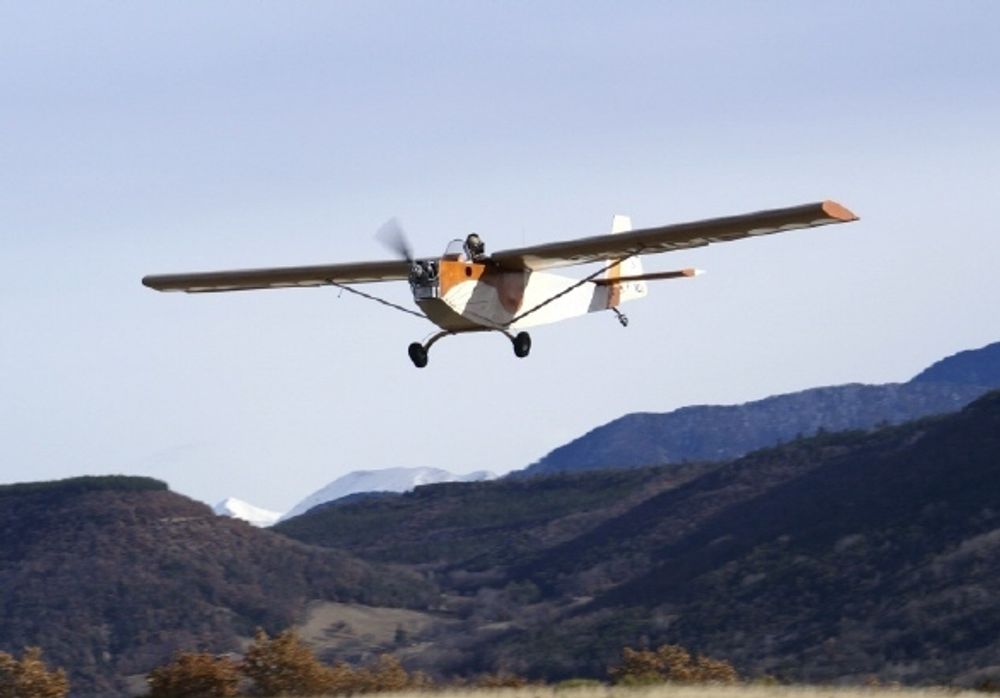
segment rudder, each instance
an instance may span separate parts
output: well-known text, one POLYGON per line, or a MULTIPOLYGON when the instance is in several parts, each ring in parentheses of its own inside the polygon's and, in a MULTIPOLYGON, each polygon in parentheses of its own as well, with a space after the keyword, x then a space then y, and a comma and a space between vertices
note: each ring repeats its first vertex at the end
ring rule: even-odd
MULTIPOLYGON (((609 307, 614 307, 623 302, 645 297, 648 292, 646 281, 633 281, 619 282, 618 279, 642 275, 643 270, 640 256, 637 255, 626 259, 621 263, 610 268, 605 273, 605 278, 611 285, 611 293, 609 297, 609 307)), ((615 234, 632 231, 631 217, 625 215, 614 215, 611 233, 615 234)))

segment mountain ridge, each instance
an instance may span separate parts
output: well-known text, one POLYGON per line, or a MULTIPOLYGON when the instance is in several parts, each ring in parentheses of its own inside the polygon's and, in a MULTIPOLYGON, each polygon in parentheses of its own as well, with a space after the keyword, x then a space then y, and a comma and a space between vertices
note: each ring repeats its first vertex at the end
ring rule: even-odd
POLYGON ((551 681, 577 676, 601 678, 625 645, 679 643, 697 652, 730 660, 746 675, 775 675, 790 681, 862 683, 869 676, 912 684, 957 682, 964 685, 1000 675, 991 669, 1000 641, 1000 488, 994 487, 1000 455, 1000 394, 997 390, 977 399, 960 411, 892 426, 805 436, 725 462, 562 473, 484 483, 432 485, 390 500, 317 509, 278 527, 284 534, 319 544, 342 547, 383 562, 406 562, 432 573, 442 589, 448 611, 465 620, 461 628, 439 635, 410 659, 423 669, 452 672, 505 671, 551 681))
POLYGON ((870 428, 882 424, 897 424, 927 416, 956 411, 990 390, 1000 387, 1000 341, 974 350, 963 351, 936 362, 908 382, 871 385, 857 383, 813 388, 772 396, 737 405, 692 405, 664 413, 631 413, 606 423, 559 447, 527 467, 508 476, 525 477, 556 472, 643 466, 691 460, 725 460, 822 430, 835 431, 870 428))
POLYGON ((791 681, 860 683, 871 675, 888 682, 971 684, 1000 674, 994 664, 1000 643, 1000 489, 995 486, 1000 453, 1000 391, 994 391, 955 413, 866 432, 823 434, 751 454, 643 502, 581 536, 534 555, 532 561, 509 569, 503 581, 510 587, 532 584, 555 603, 589 594, 582 603, 564 605, 542 624, 516 615, 513 630, 469 650, 481 664, 533 675, 599 675, 624 644, 674 642, 711 656, 727 658, 747 674, 771 674, 791 681), (754 492, 746 489, 767 462, 773 477, 754 492))

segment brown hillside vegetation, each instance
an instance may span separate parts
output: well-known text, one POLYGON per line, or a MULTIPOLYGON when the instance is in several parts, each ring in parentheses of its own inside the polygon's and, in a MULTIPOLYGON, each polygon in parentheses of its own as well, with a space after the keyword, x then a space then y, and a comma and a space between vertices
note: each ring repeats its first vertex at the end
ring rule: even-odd
POLYGON ((886 681, 974 684, 990 679, 1000 648, 1000 534, 1000 393, 993 392, 956 414, 868 432, 822 434, 759 452, 659 488, 648 496, 630 488, 601 487, 621 473, 519 481, 521 497, 512 500, 510 483, 478 483, 476 489, 425 487, 387 508, 386 503, 358 504, 306 514, 284 529, 290 536, 309 529, 312 541, 359 546, 365 526, 378 527, 384 513, 397 535, 378 554, 391 561, 393 549, 421 549, 420 530, 434 549, 424 560, 439 560, 437 578, 460 625, 424 644, 418 636, 407 660, 439 671, 465 673, 505 671, 534 678, 600 677, 624 645, 677 643, 730 661, 745 675, 775 674, 786 680, 862 682, 873 674, 886 681), (539 533, 563 521, 573 502, 587 502, 587 521, 568 536, 547 538, 539 533), (609 503, 616 498, 629 504, 619 511, 609 503), (459 553, 449 555, 451 539, 459 553))
POLYGON ((627 571, 616 559, 631 562, 631 573, 584 608, 577 608, 554 623, 493 643, 489 651, 510 659, 544 655, 547 672, 558 662, 581 674, 605 664, 612 648, 644 635, 651 643, 676 642, 728 659, 748 674, 766 673, 804 681, 861 681, 869 674, 888 681, 976 684, 991 677, 1000 648, 1000 487, 1000 393, 992 393, 955 414, 867 434, 823 436, 749 456, 689 484, 657 496, 587 536, 524 569, 526 575, 544 589, 576 584, 594 565, 627 571), (701 498, 703 515, 693 516, 688 508, 701 498), (770 475, 764 487, 757 475, 762 464, 770 475), (580 648, 580 636, 595 640, 580 648), (575 646, 572 658, 560 648, 575 646))
MULTIPOLYGON (((363 549, 373 540, 373 555, 387 562, 420 563, 407 572, 211 515, 207 507, 167 491, 162 483, 141 478, 95 478, 0 488, 0 652, 41 645, 55 666, 65 667, 79 695, 121 693, 126 675, 144 675, 179 650, 214 653, 241 648, 257 625, 271 633, 305 619, 304 610, 323 608, 317 601, 407 607, 422 614, 352 613, 350 619, 378 618, 379 630, 359 652, 393 651, 409 670, 425 669, 439 680, 487 675, 504 684, 509 676, 549 682, 605 678, 607 669, 621 662, 620 648, 682 644, 693 652, 725 660, 746 677, 774 676, 783 681, 946 683, 969 686, 996 684, 1000 634, 1000 490, 1000 394, 991 394, 956 414, 868 432, 820 434, 727 463, 453 486, 421 487, 411 496, 318 510, 281 529, 321 543, 363 549)), ((307 625, 315 636, 333 637, 350 623, 328 608, 307 625)))
POLYGON ((666 683, 685 684, 735 684, 739 682, 739 675, 729 663, 701 655, 693 656, 685 649, 678 645, 663 645, 655 650, 638 650, 626 647, 623 651, 621 664, 609 670, 609 676, 615 684, 630 686, 642 686, 666 683))
POLYGON ((177 654, 171 663, 154 669, 147 678, 149 689, 148 698, 231 698, 238 695, 241 678, 238 664, 227 657, 214 655, 207 653, 184 653, 177 654))
POLYGON ((381 655, 367 666, 356 667, 342 661, 332 665, 321 662, 307 645, 292 631, 284 631, 272 637, 259 629, 241 661, 199 653, 179 653, 170 663, 154 669, 147 678, 150 689, 149 698, 201 698, 209 696, 228 698, 239 695, 270 696, 296 696, 351 695, 365 693, 380 693, 433 687, 429 678, 419 672, 408 673, 392 655, 381 655))
POLYGON ((64 672, 60 669, 49 669, 42 659, 42 654, 40 648, 28 648, 20 659, 4 652, 0 652, 0 698, 65 698, 69 689, 69 683, 64 672))
POLYGON ((622 513, 640 501, 703 473, 710 465, 684 464, 617 472, 558 475, 529 481, 506 479, 486 482, 448 483, 422 487, 398 497, 323 506, 277 525, 274 529, 297 540, 347 550, 367 560, 400 562, 481 572, 515 562, 524 555, 569 540, 611 516, 622 513))
POLYGON ((348 601, 420 607, 429 603, 429 589, 419 576, 367 564, 345 553, 307 546, 236 520, 214 516, 207 506, 170 492, 163 483, 143 478, 82 478, 62 482, 0 487, 0 590, 0 650, 14 651, 29 645, 42 646, 52 662, 67 669, 75 693, 111 695, 124 690, 124 676, 144 673, 182 649, 204 649, 217 652, 239 649, 241 637, 251 636, 256 625, 278 630, 299 620, 309 600, 348 601))

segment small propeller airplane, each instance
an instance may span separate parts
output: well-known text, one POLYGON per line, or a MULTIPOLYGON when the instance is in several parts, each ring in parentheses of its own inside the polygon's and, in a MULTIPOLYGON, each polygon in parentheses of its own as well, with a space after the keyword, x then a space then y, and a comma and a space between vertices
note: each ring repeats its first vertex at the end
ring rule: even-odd
POLYGON ((709 244, 856 220, 857 216, 837 202, 825 201, 803 205, 632 231, 629 217, 615 215, 611 233, 506 250, 487 255, 482 240, 474 232, 464 240, 452 240, 441 257, 417 258, 395 218, 380 229, 376 237, 397 253, 398 259, 326 265, 236 270, 146 276, 141 283, 156 290, 194 293, 323 286, 337 287, 408 313, 429 319, 441 329, 425 342, 414 342, 407 347, 410 359, 418 369, 427 365, 430 347, 445 336, 469 332, 496 331, 508 336, 517 357, 528 357, 532 339, 524 329, 609 309, 625 327, 629 319, 618 309, 621 303, 647 296, 647 281, 693 277, 702 272, 692 269, 644 273, 640 259, 644 255, 695 248, 709 244), (407 280, 420 313, 350 287, 355 284, 407 280), (579 280, 553 273, 550 269, 603 261, 601 268, 579 280))

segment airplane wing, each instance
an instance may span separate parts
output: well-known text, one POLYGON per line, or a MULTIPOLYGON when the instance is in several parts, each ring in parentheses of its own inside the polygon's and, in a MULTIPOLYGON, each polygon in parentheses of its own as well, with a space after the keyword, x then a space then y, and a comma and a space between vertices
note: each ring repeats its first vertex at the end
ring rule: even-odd
POLYGON ((677 224, 613 234, 609 234, 506 250, 491 255, 491 260, 501 268, 512 270, 537 270, 597 261, 609 261, 637 254, 651 254, 704 246, 712 243, 728 241, 797 229, 857 220, 857 215, 832 200, 798 206, 677 224))
POLYGON ((380 261, 310 266, 251 269, 145 276, 141 282, 146 286, 160 291, 215 292, 275 288, 309 287, 336 284, 351 284, 384 281, 407 280, 411 264, 402 260, 380 261))

